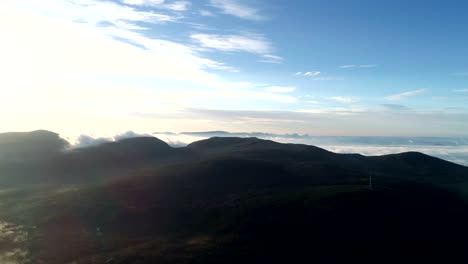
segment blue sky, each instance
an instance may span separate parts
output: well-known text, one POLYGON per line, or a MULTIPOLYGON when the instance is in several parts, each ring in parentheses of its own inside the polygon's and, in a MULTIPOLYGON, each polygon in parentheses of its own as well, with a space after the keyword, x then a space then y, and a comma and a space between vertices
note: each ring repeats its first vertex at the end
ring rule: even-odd
POLYGON ((41 128, 53 130, 72 137, 80 134, 107 135, 131 129, 145 134, 154 131, 197 131, 206 130, 259 131, 277 133, 307 133, 315 135, 410 136, 468 136, 468 27, 467 4, 460 1, 353 1, 299 0, 295 1, 239 0, 205 0, 191 1, 169 0, 42 0, 3 1, 0 5, 0 31, 5 41, 0 42, 0 68, 6 77, 0 81, 2 95, 0 110, 4 115, 1 131, 15 131, 41 128))

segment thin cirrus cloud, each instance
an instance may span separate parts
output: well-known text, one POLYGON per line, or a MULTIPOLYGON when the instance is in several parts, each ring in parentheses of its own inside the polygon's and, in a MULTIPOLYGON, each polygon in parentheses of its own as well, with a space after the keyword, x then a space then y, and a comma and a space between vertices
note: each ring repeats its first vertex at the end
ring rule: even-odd
POLYGON ((125 114, 136 109, 140 111, 166 110, 170 108, 215 104, 220 101, 237 106, 246 98, 271 104, 297 102, 297 97, 257 90, 258 86, 247 80, 231 81, 209 70, 233 70, 221 62, 204 57, 191 45, 155 38, 146 31, 134 30, 138 26, 163 26, 161 18, 167 16, 164 23, 173 23, 171 14, 151 12, 116 2, 91 0, 77 1, 44 0, 39 3, 34 0, 0 2, 0 30, 4 39, 0 53, 0 69, 4 75, 0 80, 0 87, 10 87, 2 91, 1 113, 12 113, 2 121, 5 126, 20 130, 32 130, 46 123, 53 124, 49 129, 71 134, 83 127, 96 132, 121 129, 119 124, 125 123, 133 128, 144 132, 149 125, 125 114), (203 93, 180 98, 185 94, 203 89, 203 93), (162 86, 176 87, 180 90, 158 88, 162 86), (219 100, 208 100, 213 93, 219 100), (123 85, 120 80, 133 85, 123 85), (17 105, 20 100, 24 105, 17 105))
POLYGON ((284 59, 283 57, 275 55, 269 54, 264 54, 266 55, 262 55, 262 58, 258 61, 262 62, 269 63, 282 63, 284 59))
MULTIPOLYGON (((286 133, 308 131, 307 128, 313 125, 315 134, 326 135, 342 135, 342 130, 346 129, 349 135, 362 135, 366 133, 382 136, 388 135, 397 136, 431 136, 435 135, 456 136, 465 136, 463 129, 455 130, 450 127, 455 123, 461 128, 467 128, 468 126, 463 120, 468 117, 467 113, 459 114, 454 114, 443 112, 397 111, 377 111, 355 107, 347 107, 343 108, 321 108, 314 111, 286 111, 264 110, 228 110, 191 108, 181 112, 177 115, 171 115, 167 117, 171 119, 178 118, 196 120, 203 120, 210 119, 227 128, 234 122, 243 124, 245 129, 261 131, 264 125, 277 124, 286 124, 277 132, 286 133), (400 130, 400 124, 405 126, 406 130, 400 130), (396 122, 387 122, 391 119, 396 122), (294 129, 287 128, 294 127, 294 129)), ((164 118, 162 113, 134 113, 143 118, 164 118)))
POLYGON ((274 63, 278 63, 282 62, 283 58, 279 56, 271 54, 274 51, 273 46, 263 35, 250 33, 235 35, 207 34, 198 33, 200 34, 192 34, 191 38, 199 44, 202 48, 228 52, 243 52, 255 54, 261 56, 260 62, 274 63))
POLYGON ((203 47, 222 51, 235 52, 245 52, 259 54, 269 54, 272 50, 272 44, 262 36, 258 34, 229 35, 212 34, 192 34, 191 38, 197 42, 203 47))
POLYGON ((426 89, 420 89, 416 90, 404 92, 401 93, 388 96, 387 96, 384 98, 388 100, 395 101, 402 100, 408 98, 424 94, 429 91, 426 89))
POLYGON ((170 10, 175 11, 186 11, 191 6, 191 2, 187 1, 175 1, 170 3, 166 3, 166 1, 162 0, 124 0, 121 2, 128 5, 137 6, 147 6, 170 10))
POLYGON ((308 71, 306 72, 298 72, 294 75, 299 76, 318 76, 322 73, 319 71, 308 71))
POLYGON ((224 14, 234 16, 242 19, 253 20, 261 20, 265 18, 260 15, 258 9, 249 6, 241 3, 235 0, 210 0, 210 4, 214 7, 219 10, 224 14))
POLYGON ((354 103, 359 101, 360 100, 354 97, 347 97, 337 96, 333 96, 335 97, 330 97, 331 100, 343 103, 354 103))
POLYGON ((164 4, 163 7, 170 10, 177 11, 187 11, 191 5, 191 2, 185 1, 175 1, 175 2, 167 4, 164 4))
POLYGON ((206 17, 212 17, 216 15, 213 12, 203 9, 198 12, 199 14, 200 15, 206 17))
POLYGON ((468 89, 457 89, 452 91, 456 92, 463 93, 468 93, 468 89))
MULTIPOLYGON (((32 9, 41 12, 47 12, 50 16, 74 22, 78 21, 93 25, 104 22, 121 27, 125 25, 135 26, 139 27, 136 23, 161 24, 179 21, 181 17, 165 13, 150 11, 140 10, 133 6, 139 4, 140 1, 130 0, 127 4, 132 6, 129 6, 117 3, 92 0, 81 1, 77 0, 62 1, 46 0, 40 2, 36 1, 26 0, 23 3, 28 5, 32 9)), ((141 1, 143 5, 147 1, 141 1)), ((129 27, 125 29, 133 29, 135 28, 129 27)), ((156 4, 155 0, 150 2, 156 4)))
POLYGON ((153 6, 163 4, 165 0, 122 0, 122 3, 130 5, 138 5, 153 6))

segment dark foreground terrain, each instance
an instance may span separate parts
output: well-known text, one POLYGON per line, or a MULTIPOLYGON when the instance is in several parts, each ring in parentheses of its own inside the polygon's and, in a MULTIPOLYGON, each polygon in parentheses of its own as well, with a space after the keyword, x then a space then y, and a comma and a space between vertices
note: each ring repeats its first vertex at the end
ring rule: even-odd
POLYGON ((172 148, 156 138, 134 138, 83 149, 67 150, 67 142, 49 131, 0 134, 0 263, 76 264, 87 263, 143 264, 150 263, 429 263, 465 263, 468 259, 468 168, 416 152, 373 157, 351 154, 336 154, 313 146, 286 144, 252 138, 213 138, 193 143, 183 148, 172 148))

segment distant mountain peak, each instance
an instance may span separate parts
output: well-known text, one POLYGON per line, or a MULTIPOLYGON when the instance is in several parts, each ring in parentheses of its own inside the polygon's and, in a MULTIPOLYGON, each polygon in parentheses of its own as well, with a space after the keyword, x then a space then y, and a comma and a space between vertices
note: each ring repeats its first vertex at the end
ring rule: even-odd
POLYGON ((115 143, 124 144, 141 144, 145 143, 152 144, 158 144, 162 146, 169 147, 170 147, 166 142, 156 137, 146 136, 148 137, 141 137, 127 138, 116 141, 115 143))
POLYGON ((231 146, 242 145, 260 143, 272 143, 279 144, 277 143, 269 140, 265 140, 254 137, 243 138, 237 137, 212 137, 207 139, 198 141, 192 143, 187 146, 189 148, 204 148, 225 147, 229 147, 231 146))
POLYGON ((16 132, 0 133, 0 156, 3 157, 24 159, 22 158, 40 157, 59 152, 65 149, 69 144, 66 140, 60 138, 59 134, 44 130, 35 130, 37 131, 25 132, 16 132))
POLYGON ((116 141, 108 142, 92 147, 85 148, 81 149, 84 151, 99 150, 110 153, 120 153, 125 152, 142 153, 154 153, 164 151, 169 151, 173 149, 165 142, 155 137, 147 136, 149 137, 141 137, 127 138, 116 141))

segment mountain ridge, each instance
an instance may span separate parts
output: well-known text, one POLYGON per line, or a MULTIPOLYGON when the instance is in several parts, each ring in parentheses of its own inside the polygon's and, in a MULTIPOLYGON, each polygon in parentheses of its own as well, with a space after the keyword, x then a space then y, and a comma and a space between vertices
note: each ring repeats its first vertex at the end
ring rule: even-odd
POLYGON ((30 231, 24 247, 30 249, 34 263, 61 264, 65 263, 114 264, 154 263, 173 264, 218 263, 284 263, 308 260, 318 263, 336 263, 353 260, 369 263, 382 256, 386 256, 387 263, 412 263, 437 259, 444 263, 448 255, 468 259, 464 250, 468 245, 468 168, 417 152, 410 152, 379 156, 365 156, 357 154, 338 154, 313 146, 298 144, 286 144, 255 138, 216 137, 195 142, 185 147, 175 148, 154 137, 136 137, 90 147, 63 150, 39 159, 0 160, 0 220, 7 220, 30 231), (416 251, 415 244, 432 251, 416 251), (362 259, 362 253, 373 258, 362 259))

